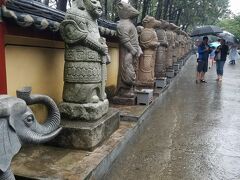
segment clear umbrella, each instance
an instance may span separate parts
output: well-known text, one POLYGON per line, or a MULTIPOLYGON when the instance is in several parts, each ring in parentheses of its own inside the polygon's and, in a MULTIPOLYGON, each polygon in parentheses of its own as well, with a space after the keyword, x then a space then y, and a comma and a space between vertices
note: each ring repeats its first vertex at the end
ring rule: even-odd
POLYGON ((222 33, 218 34, 218 38, 219 37, 223 39, 225 39, 226 43, 231 44, 239 44, 239 40, 233 35, 228 33, 222 33))

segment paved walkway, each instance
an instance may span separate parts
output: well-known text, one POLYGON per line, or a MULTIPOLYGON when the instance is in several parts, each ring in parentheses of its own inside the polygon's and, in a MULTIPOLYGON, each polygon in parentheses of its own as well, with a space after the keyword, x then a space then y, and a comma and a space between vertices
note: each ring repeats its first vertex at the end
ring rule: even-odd
POLYGON ((125 152, 117 159, 109 173, 103 180, 200 180, 239 180, 240 178, 240 63, 234 66, 226 64, 224 78, 222 83, 215 82, 215 68, 209 70, 207 77, 208 84, 195 84, 195 59, 188 62, 182 74, 157 105, 156 110, 149 118, 151 118, 145 126, 144 130, 134 142, 131 142, 125 152))

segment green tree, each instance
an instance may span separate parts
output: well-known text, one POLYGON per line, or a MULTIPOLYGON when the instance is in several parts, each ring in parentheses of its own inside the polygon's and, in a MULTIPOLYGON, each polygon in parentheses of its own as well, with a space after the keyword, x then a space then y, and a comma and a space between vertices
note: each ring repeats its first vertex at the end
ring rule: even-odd
POLYGON ((238 15, 232 18, 230 18, 222 19, 222 20, 218 22, 218 26, 222 27, 225 30, 233 34, 239 39, 240 39, 240 15, 238 15))
MULTIPOLYGON (((140 23, 146 15, 150 15, 156 17, 156 19, 163 19, 174 23, 179 26, 186 31, 190 31, 197 26, 202 25, 216 24, 220 19, 225 18, 231 13, 228 9, 229 5, 229 0, 128 0, 132 5, 141 12, 141 13, 135 23, 140 23)), ((115 21, 118 20, 116 6, 120 0, 100 0, 103 8, 103 18, 109 20, 115 21)), ((42 0, 45 4, 58 9, 65 11, 67 7, 71 6, 71 0, 42 0)))

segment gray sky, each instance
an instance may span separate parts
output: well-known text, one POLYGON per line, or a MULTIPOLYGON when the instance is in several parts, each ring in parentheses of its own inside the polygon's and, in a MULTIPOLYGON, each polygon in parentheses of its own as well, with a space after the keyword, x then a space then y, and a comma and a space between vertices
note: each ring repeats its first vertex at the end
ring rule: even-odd
POLYGON ((240 13, 240 1, 238 0, 230 0, 230 6, 231 12, 232 10, 234 14, 240 13))

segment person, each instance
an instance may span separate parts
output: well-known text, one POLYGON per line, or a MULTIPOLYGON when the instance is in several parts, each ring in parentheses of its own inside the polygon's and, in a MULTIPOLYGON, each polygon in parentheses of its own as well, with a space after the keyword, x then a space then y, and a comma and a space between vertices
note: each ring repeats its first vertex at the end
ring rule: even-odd
POLYGON ((217 79, 215 80, 219 81, 222 81, 223 71, 224 66, 229 50, 229 48, 224 39, 222 39, 220 40, 220 44, 217 48, 215 52, 216 67, 217 75, 217 79))
POLYGON ((237 46, 236 45, 232 45, 230 49, 229 56, 229 60, 230 58, 229 64, 231 64, 235 65, 235 61, 239 59, 239 55, 237 51, 237 46))
POLYGON ((211 49, 209 45, 208 44, 208 38, 206 35, 204 38, 203 36, 203 40, 202 42, 198 47, 198 55, 199 53, 198 59, 197 72, 197 76, 196 83, 203 82, 201 83, 206 83, 205 76, 206 71, 207 73, 208 67, 208 59, 210 52, 211 54, 211 49))
POLYGON ((215 54, 215 52, 216 48, 214 46, 210 48, 212 49, 212 50, 209 57, 209 68, 210 70, 212 66, 213 67, 214 60, 215 54))

